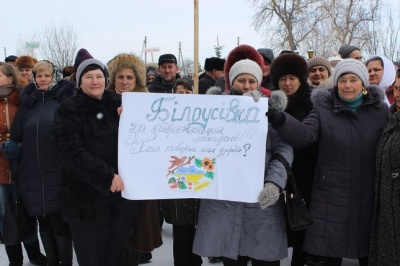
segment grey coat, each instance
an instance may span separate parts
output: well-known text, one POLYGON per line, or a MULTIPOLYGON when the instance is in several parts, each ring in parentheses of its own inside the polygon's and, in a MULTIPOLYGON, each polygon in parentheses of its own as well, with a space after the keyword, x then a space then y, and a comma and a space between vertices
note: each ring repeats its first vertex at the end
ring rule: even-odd
POLYGON ((389 121, 379 142, 377 154, 376 167, 376 190, 374 216, 371 238, 369 265, 388 266, 400 265, 400 174, 400 112, 396 111, 396 105, 392 105, 391 109, 389 121))
POLYGON ((364 103, 354 112, 349 108, 338 98, 337 89, 317 89, 313 91, 312 96, 314 107, 309 116, 304 119, 302 123, 285 113, 285 124, 277 130, 280 135, 295 147, 301 147, 319 141, 319 148, 317 165, 314 177, 311 196, 310 211, 313 220, 313 224, 307 228, 304 244, 304 250, 311 254, 320 256, 354 258, 363 257, 368 255, 374 200, 374 187, 375 157, 377 144, 387 120, 387 105, 383 103, 384 95, 383 91, 371 86, 367 88, 368 94, 364 96, 364 103))
MULTIPOLYGON (((237 259, 238 255, 251 257, 260 260, 271 261, 280 260, 288 256, 287 247, 286 229, 283 196, 275 204, 265 209, 261 209, 259 203, 247 203, 227 201, 209 200, 202 200, 200 206, 200 214, 193 247, 193 252, 204 257, 212 256, 217 257, 221 256, 233 259, 237 259)), ((291 163, 293 159, 293 152, 291 146, 279 137, 275 131, 270 127, 268 132, 266 148, 266 170, 265 181, 273 182, 283 190, 286 184, 287 175, 283 165, 279 161, 275 160, 271 161, 271 157, 273 153, 277 153, 281 154, 291 163)))

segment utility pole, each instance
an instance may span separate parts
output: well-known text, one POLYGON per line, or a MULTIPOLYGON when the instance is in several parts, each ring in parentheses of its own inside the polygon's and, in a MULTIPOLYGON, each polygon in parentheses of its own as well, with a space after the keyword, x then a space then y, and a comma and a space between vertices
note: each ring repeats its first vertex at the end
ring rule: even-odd
POLYGON ((237 46, 241 45, 240 44, 240 37, 237 37, 237 46))
POLYGON ((6 48, 5 46, 4 48, 4 57, 6 58, 7 57, 6 48))
MULTIPOLYGON (((181 46, 181 42, 179 42, 179 46, 178 59, 178 66, 182 66, 182 70, 185 70, 184 62, 183 57, 181 46)), ((185 74, 187 74, 186 72, 185 74)))
POLYGON ((141 57, 142 58, 144 52, 145 56, 145 60, 144 61, 146 65, 147 61, 147 54, 145 50, 146 50, 147 46, 147 36, 145 36, 145 37, 142 48, 141 57))
POLYGON ((194 0, 194 72, 193 70, 194 92, 196 94, 198 94, 198 70, 199 62, 198 58, 199 54, 199 1, 201 0, 194 0))

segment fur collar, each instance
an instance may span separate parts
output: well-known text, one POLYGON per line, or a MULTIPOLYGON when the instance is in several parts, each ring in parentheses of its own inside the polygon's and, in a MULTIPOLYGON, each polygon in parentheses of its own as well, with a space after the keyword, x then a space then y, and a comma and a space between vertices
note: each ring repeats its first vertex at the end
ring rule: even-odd
MULTIPOLYGON (((51 90, 44 91, 44 98, 54 97, 60 102, 64 101, 67 98, 74 95, 76 91, 75 84, 69 81, 65 80, 60 80, 58 84, 51 90)), ((21 103, 29 106, 33 106, 37 101, 38 97, 42 97, 42 91, 37 90, 34 83, 30 83, 22 90, 20 95, 21 103)))
MULTIPOLYGON (((319 106, 330 109, 334 109, 336 110, 340 108, 345 106, 343 102, 339 98, 337 94, 337 87, 330 89, 316 89, 312 91, 311 96, 311 101, 315 107, 319 106)), ((378 88, 377 86, 371 85, 365 89, 369 92, 364 97, 364 101, 363 105, 374 104, 372 105, 379 106, 385 104, 384 100, 385 94, 383 90, 378 88)))
POLYGON ((117 112, 117 108, 121 105, 121 96, 106 90, 103 95, 102 99, 100 100, 90 97, 83 93, 81 89, 79 89, 74 97, 70 98, 64 105, 63 103, 63 107, 67 111, 73 113, 84 114, 96 112, 99 112, 99 109, 103 109, 108 110, 112 112, 117 112))

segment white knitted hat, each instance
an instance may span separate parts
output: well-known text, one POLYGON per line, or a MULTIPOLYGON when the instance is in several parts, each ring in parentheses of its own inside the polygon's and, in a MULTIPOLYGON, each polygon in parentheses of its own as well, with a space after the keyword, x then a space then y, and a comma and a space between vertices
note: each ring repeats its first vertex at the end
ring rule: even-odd
POLYGON ((350 73, 357 75, 361 80, 365 88, 369 85, 369 78, 368 71, 366 67, 360 60, 350 59, 346 59, 341 61, 340 61, 335 68, 333 78, 335 87, 336 86, 338 86, 338 80, 342 75, 350 73))
POLYGON ((244 59, 244 60, 237 61, 231 68, 229 72, 230 85, 232 86, 233 83, 236 77, 240 74, 246 73, 252 75, 257 79, 258 83, 258 87, 260 87, 262 82, 262 71, 260 67, 257 63, 253 61, 248 59, 244 59))

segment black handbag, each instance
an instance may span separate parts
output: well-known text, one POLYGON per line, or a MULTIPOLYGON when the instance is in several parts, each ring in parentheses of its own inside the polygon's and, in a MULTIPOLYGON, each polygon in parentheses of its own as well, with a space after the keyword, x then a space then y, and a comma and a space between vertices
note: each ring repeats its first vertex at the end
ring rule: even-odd
POLYGON ((274 154, 271 160, 276 159, 280 161, 284 166, 287 172, 287 182, 284 193, 285 197, 285 203, 286 219, 290 229, 295 231, 304 229, 308 226, 312 224, 312 220, 307 207, 304 199, 301 193, 297 187, 295 181, 290 165, 287 161, 282 155, 278 154, 274 154))
POLYGON ((11 191, 8 198, 8 200, 5 205, 5 211, 3 223, 3 243, 7 245, 12 245, 20 243, 37 234, 37 224, 36 217, 30 217, 27 212, 22 202, 18 198, 14 201, 11 191))

